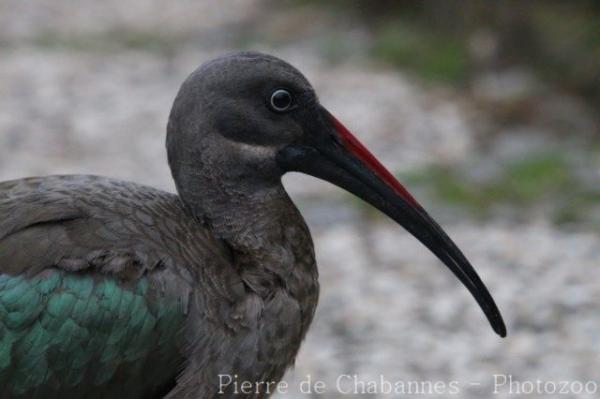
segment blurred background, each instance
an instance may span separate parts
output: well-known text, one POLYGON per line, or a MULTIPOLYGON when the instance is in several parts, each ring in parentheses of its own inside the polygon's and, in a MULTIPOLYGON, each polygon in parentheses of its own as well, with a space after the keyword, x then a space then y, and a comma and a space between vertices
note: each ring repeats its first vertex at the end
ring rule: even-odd
MULTIPOLYGON (((52 0, 44 1, 0 0, 0 180, 36 175, 71 173, 101 174, 139 182, 174 191, 164 152, 165 126, 171 103, 183 79, 200 63, 232 49, 262 50, 286 59, 304 72, 320 94, 321 101, 367 144, 411 190, 467 254, 498 302, 508 325, 509 337, 503 340, 494 335, 471 296, 443 266, 413 238, 360 201, 334 187, 305 176, 286 176, 285 183, 313 231, 321 275, 322 295, 317 315, 293 370, 286 377, 292 388, 286 398, 306 397, 293 388, 309 374, 328 385, 327 398, 347 397, 334 389, 339 374, 358 375, 359 380, 422 381, 459 381, 461 398, 492 397, 494 374, 509 374, 518 381, 596 381, 596 395, 570 393, 561 397, 596 397, 600 390, 600 2, 596 1, 486 1, 482 0, 407 2, 389 0, 273 1, 52 0)), ((511 397, 505 386, 494 397, 511 397)))

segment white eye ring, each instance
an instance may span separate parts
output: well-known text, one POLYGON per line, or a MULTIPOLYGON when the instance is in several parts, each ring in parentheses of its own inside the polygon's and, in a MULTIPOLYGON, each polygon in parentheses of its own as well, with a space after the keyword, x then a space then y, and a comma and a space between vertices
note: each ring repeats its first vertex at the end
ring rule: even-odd
POLYGON ((288 110, 292 106, 293 102, 293 98, 289 91, 282 89, 276 89, 272 94, 270 100, 270 105, 272 109, 278 112, 282 112, 288 110))

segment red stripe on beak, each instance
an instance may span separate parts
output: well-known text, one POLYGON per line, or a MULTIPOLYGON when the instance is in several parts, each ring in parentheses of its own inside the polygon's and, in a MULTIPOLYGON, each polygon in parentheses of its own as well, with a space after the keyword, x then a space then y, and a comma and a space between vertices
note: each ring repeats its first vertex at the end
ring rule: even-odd
POLYGON ((420 205, 402 184, 387 170, 365 146, 335 117, 329 113, 329 115, 345 147, 354 155, 359 159, 374 173, 400 196, 406 201, 418 209, 423 209, 420 205))

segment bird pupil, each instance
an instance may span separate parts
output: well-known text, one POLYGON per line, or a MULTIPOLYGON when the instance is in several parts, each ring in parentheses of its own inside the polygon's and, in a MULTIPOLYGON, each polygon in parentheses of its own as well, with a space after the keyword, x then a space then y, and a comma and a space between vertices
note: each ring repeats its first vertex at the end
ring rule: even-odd
POLYGON ((277 110, 284 110, 288 108, 291 104, 291 97, 290 93, 285 90, 279 90, 275 91, 272 96, 271 101, 273 107, 277 110))

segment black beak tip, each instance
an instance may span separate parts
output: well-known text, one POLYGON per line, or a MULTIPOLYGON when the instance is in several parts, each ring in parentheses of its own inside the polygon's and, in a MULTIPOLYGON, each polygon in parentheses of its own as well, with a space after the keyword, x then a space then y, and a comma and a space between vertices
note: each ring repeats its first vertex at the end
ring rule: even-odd
POLYGON ((491 327, 497 335, 504 339, 507 335, 507 331, 505 323, 501 314, 494 301, 490 297, 491 305, 483 309, 486 315, 491 327))
POLYGON ((502 318, 500 316, 499 319, 492 326, 493 330, 502 338, 504 338, 507 336, 507 332, 505 324, 502 318))
POLYGON ((491 327, 497 335, 504 339, 507 335, 507 329, 501 313, 496 304, 494 300, 485 287, 481 282, 484 294, 482 296, 476 295, 475 297, 480 306, 487 318, 491 327))

